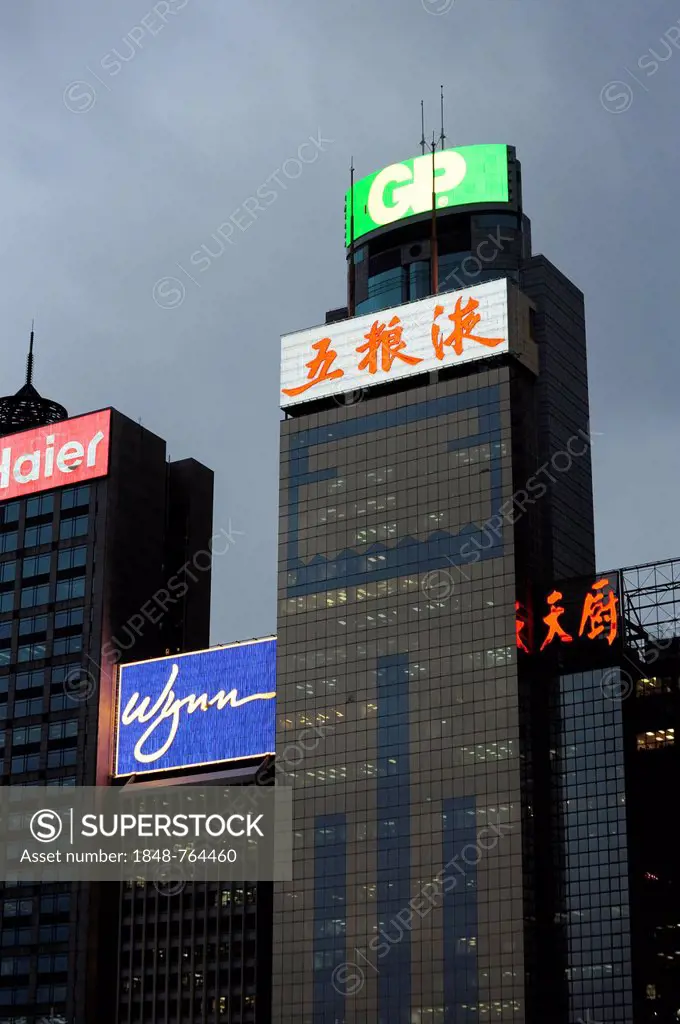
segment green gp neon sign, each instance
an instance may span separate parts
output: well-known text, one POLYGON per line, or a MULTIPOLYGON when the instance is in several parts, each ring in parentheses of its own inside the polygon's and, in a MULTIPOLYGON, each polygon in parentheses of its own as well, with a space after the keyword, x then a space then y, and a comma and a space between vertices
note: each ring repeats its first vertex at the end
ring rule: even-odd
MULTIPOLYGON (((353 191, 354 241, 378 228, 415 215, 432 211, 433 159, 430 153, 389 166, 356 182, 353 191)), ((435 204, 437 209, 480 203, 508 203, 508 149, 506 145, 492 144, 461 147, 436 151, 434 157, 435 204)), ((346 246, 352 242, 352 195, 349 189, 346 196, 346 246)))

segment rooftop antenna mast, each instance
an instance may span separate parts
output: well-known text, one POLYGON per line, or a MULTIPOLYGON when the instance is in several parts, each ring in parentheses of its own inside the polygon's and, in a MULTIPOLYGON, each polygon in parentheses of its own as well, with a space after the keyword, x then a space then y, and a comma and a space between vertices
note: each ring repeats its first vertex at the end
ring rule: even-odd
POLYGON ((422 155, 424 155, 426 150, 426 143, 424 129, 424 102, 425 101, 421 100, 421 143, 420 141, 422 155))
POLYGON ((441 118, 441 131, 440 135, 441 149, 444 150, 445 135, 444 132, 444 101, 443 84, 440 87, 440 96, 441 118))
POLYGON ((431 223, 431 249, 430 256, 431 278, 431 295, 437 295, 438 291, 438 244, 436 218, 436 167, 435 154, 437 146, 435 134, 433 131, 431 148, 432 158, 432 189, 431 208, 432 212, 431 223))
POLYGON ((345 212, 349 219, 350 236, 349 241, 348 292, 348 313, 349 317, 354 317, 356 310, 356 275, 355 252, 355 236, 354 199, 354 181, 355 169, 352 155, 351 160, 350 175, 349 210, 345 212))
POLYGON ((34 320, 32 320, 31 330, 30 334, 29 351, 27 359, 26 380, 26 385, 32 385, 33 371, 33 357, 34 335, 34 320))

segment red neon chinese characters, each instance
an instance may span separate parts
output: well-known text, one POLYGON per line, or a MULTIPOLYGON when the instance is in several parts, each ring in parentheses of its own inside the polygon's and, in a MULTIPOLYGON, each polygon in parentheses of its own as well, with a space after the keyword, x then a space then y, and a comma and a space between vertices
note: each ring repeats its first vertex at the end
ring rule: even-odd
POLYGON ((399 316, 394 316, 388 325, 375 321, 366 335, 367 342, 356 349, 357 353, 367 353, 359 364, 358 370, 366 370, 371 374, 375 374, 378 369, 378 360, 380 357, 380 369, 387 372, 391 369, 395 360, 399 359, 410 365, 414 365, 420 362, 421 358, 408 355, 404 351, 406 344, 402 337, 403 328, 399 316))
POLYGON ((464 309, 461 305, 463 299, 459 297, 456 302, 453 313, 449 314, 448 319, 455 325, 449 336, 445 338, 443 331, 435 321, 444 313, 444 306, 436 305, 434 312, 434 321, 431 330, 432 341, 436 357, 441 360, 444 358, 444 347, 451 347, 456 355, 462 355, 465 340, 469 339, 485 346, 492 348, 497 346, 503 342, 504 338, 486 338, 478 336, 472 333, 482 318, 476 311, 479 306, 479 302, 473 298, 469 298, 464 309))
POLYGON ((327 380, 332 380, 344 376, 344 371, 338 368, 329 373, 330 369, 338 354, 331 347, 331 338, 325 338, 312 344, 312 348, 317 352, 316 356, 305 365, 309 369, 308 382, 296 388, 282 389, 283 393, 292 397, 299 395, 315 385, 327 380))
POLYGON ((564 607, 557 604, 563 597, 561 592, 555 590, 546 598, 550 609, 548 614, 542 619, 548 627, 548 633, 540 649, 541 651, 557 637, 563 642, 572 642, 573 638, 564 630, 559 621, 565 610, 564 607))
POLYGON ((526 628, 526 622, 522 615, 521 604, 517 601, 515 606, 516 612, 516 621, 515 625, 516 633, 516 644, 517 648, 527 653, 530 653, 522 635, 523 630, 526 628))
POLYGON ((605 597, 603 589, 611 584, 608 579, 601 579, 592 585, 592 592, 586 595, 579 632, 579 636, 583 635, 587 625, 591 626, 586 636, 591 640, 601 635, 604 631, 608 630, 607 640, 610 646, 616 637, 618 632, 617 596, 612 589, 605 597))

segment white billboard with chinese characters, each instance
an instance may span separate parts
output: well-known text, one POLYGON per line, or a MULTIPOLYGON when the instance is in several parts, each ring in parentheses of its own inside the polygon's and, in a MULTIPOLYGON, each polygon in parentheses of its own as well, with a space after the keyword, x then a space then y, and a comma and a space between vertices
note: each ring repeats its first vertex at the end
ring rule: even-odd
POLYGON ((281 408, 285 408, 333 395, 354 392, 410 376, 447 368, 509 351, 508 285, 506 279, 499 279, 460 291, 444 293, 395 307, 283 336, 281 362, 281 408))

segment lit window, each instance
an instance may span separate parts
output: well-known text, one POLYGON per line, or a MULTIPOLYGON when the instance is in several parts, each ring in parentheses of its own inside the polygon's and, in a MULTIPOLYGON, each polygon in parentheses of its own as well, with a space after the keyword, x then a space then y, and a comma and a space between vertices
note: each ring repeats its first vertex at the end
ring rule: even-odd
POLYGON ((637 735, 637 747, 638 751, 647 750, 653 750, 674 745, 674 728, 650 731, 637 735))
POLYGON ((670 693, 672 688, 671 679, 658 677, 645 677, 637 680, 635 689, 638 696, 654 695, 664 693, 670 693))

